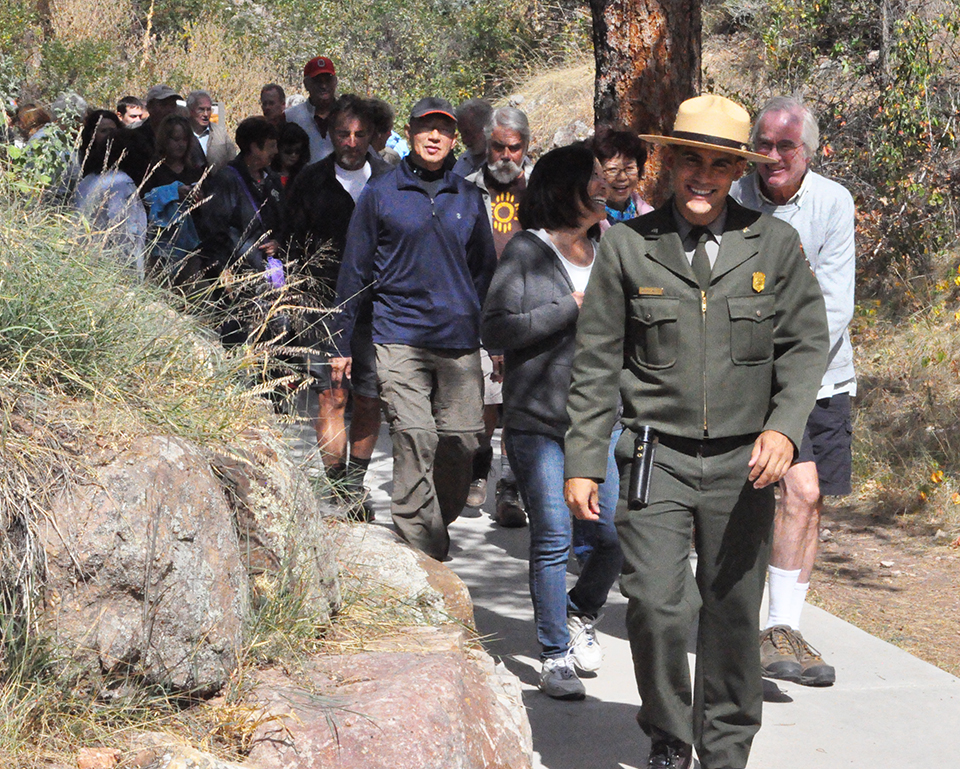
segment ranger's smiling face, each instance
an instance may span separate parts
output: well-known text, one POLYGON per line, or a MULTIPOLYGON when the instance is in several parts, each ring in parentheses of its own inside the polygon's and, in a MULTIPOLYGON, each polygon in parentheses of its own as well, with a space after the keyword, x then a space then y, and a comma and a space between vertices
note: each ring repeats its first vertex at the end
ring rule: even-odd
POLYGON ((732 183, 742 175, 746 165, 746 160, 730 153, 717 150, 682 146, 669 147, 666 162, 671 171, 671 183, 677 207, 684 218, 694 226, 706 226, 715 220, 722 212, 732 183))

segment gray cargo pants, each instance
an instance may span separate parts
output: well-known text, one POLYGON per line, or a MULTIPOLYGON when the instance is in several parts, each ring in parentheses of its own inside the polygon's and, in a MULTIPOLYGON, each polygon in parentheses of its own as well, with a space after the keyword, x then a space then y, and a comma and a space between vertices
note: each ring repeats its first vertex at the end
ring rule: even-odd
POLYGON ((458 517, 465 504, 472 475, 472 461, 484 429, 482 418, 482 377, 479 350, 446 350, 421 348, 396 344, 376 344, 378 383, 393 446, 393 475, 392 516, 399 533, 408 543, 440 561, 447 556, 450 541, 446 527, 458 517))

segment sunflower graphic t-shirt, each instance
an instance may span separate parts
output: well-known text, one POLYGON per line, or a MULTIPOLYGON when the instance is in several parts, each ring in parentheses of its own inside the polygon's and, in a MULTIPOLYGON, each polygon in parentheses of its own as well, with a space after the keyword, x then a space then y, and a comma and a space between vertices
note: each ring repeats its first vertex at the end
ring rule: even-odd
POLYGON ((517 218, 517 210, 526 187, 526 178, 522 172, 518 178, 506 185, 500 184, 485 172, 485 182, 490 195, 491 213, 491 221, 497 256, 498 260, 507 243, 515 232, 522 229, 517 218))

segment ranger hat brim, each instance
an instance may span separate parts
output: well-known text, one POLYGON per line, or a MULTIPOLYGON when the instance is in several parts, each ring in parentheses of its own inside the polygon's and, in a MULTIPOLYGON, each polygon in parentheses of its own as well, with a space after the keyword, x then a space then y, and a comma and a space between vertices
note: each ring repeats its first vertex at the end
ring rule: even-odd
POLYGON ((724 97, 710 94, 687 99, 679 107, 673 129, 669 135, 639 135, 641 139, 658 145, 679 145, 725 152, 759 163, 775 163, 774 159, 749 150, 750 132, 750 116, 743 107, 724 97))

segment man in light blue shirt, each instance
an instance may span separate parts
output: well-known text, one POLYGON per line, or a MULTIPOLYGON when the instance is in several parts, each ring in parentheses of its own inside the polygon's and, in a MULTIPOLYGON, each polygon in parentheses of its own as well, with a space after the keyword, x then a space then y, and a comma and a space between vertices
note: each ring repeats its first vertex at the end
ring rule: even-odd
POLYGON ((805 255, 818 281, 825 300, 830 337, 830 354, 815 408, 810 416, 798 458, 780 482, 781 494, 776 516, 773 547, 769 566, 770 614, 761 636, 761 660, 767 676, 814 686, 832 685, 836 673, 800 634, 799 621, 816 555, 819 538, 820 511, 824 495, 845 495, 851 493, 851 439, 850 398, 856 394, 856 381, 848 326, 854 312, 855 252, 855 211, 853 198, 844 187, 808 169, 820 143, 816 117, 798 100, 777 96, 762 108, 751 137, 756 152, 774 159, 735 184, 730 194, 744 205, 786 221, 798 231, 805 255))

